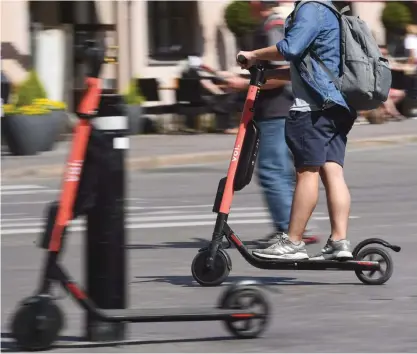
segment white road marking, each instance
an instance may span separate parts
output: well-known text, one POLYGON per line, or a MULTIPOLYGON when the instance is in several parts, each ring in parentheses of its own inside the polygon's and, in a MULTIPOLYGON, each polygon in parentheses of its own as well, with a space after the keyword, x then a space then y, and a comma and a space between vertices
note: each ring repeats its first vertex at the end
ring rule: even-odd
MULTIPOLYGON (((140 216, 132 217, 127 217, 126 220, 127 223, 145 222, 166 221, 194 220, 201 220, 210 219, 215 220, 216 216, 213 212, 212 214, 180 215, 151 216, 144 217, 140 216)), ((37 227, 43 225, 42 219, 38 219, 40 222, 13 222, 15 223, 2 222, 2 229, 6 227, 8 228, 15 227, 37 227)), ((229 220, 233 220, 235 218, 260 217, 264 217, 270 215, 265 212, 259 212, 257 213, 236 213, 230 216, 229 220)), ((83 219, 73 220, 70 225, 83 225, 87 222, 83 219)))
POLYGON ((37 185, 1 185, 0 187, 0 191, 15 190, 36 189, 44 189, 45 187, 37 185))
POLYGON ((14 190, 4 191, 6 192, 1 191, 1 196, 20 195, 38 194, 45 193, 52 193, 56 194, 60 192, 60 190, 48 189, 42 189, 38 190, 14 190))
MULTIPOLYGON (((143 222, 139 224, 132 223, 126 225, 126 229, 150 229, 167 228, 184 227, 207 226, 214 226, 214 220, 201 221, 201 218, 194 221, 161 222, 143 222)), ((37 234, 43 232, 43 227, 30 227, 30 225, 24 224, 20 224, 14 229, 2 229, 1 234, 3 236, 7 235, 26 234, 37 234)), ((230 225, 247 224, 264 224, 271 223, 271 219, 267 218, 253 219, 237 219, 237 220, 230 218, 229 221, 230 225)), ((87 228, 81 224, 75 224, 75 226, 73 221, 68 229, 72 232, 83 231, 87 228)), ((358 216, 350 216, 350 219, 359 218, 358 216)), ((312 217, 312 222, 317 218, 312 217)), ((7 227, 12 227, 14 226, 7 225, 7 227)))

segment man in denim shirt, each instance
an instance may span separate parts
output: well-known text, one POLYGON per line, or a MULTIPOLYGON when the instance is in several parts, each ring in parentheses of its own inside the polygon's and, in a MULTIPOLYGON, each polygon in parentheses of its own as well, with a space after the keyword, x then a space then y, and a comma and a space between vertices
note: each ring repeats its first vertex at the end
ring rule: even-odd
POLYGON ((319 175, 325 187, 331 227, 331 236, 319 255, 309 259, 333 259, 344 260, 352 258, 349 243, 346 239, 348 219, 350 207, 350 195, 344 177, 343 165, 348 134, 357 115, 347 104, 342 96, 326 73, 310 55, 311 51, 318 55, 331 72, 340 77, 340 27, 338 18, 327 6, 316 2, 305 2, 297 11, 295 18, 291 15, 287 18, 285 26, 285 38, 272 46, 249 52, 239 52, 247 58, 247 63, 240 66, 248 68, 260 60, 286 60, 291 63, 290 68, 280 79, 291 79, 293 88, 294 102, 290 109, 290 116, 286 122, 286 141, 293 154, 297 176, 288 234, 279 239, 277 243, 265 249, 253 250, 254 255, 265 258, 297 260, 309 258, 301 238, 318 200, 319 175))
MULTIPOLYGON (((276 80, 270 80, 267 85, 263 86, 259 94, 257 106, 254 118, 259 128, 261 136, 258 155, 258 177, 265 196, 265 200, 271 215, 276 231, 261 240, 266 242, 273 241, 283 233, 287 233, 290 219, 290 214, 293 195, 295 176, 291 155, 285 140, 285 122, 293 100, 291 92, 291 86, 288 81, 276 80)), ((273 45, 284 38, 284 19, 274 10, 278 5, 276 1, 250 1, 252 16, 260 22, 252 34, 253 49, 262 48, 269 45, 273 45)), ((249 84, 249 79, 233 76, 228 78, 229 87, 241 91, 247 91, 249 84)), ((269 69, 282 67, 282 63, 265 61, 263 65, 269 69)), ((305 243, 316 243, 317 237, 303 236, 305 243)))

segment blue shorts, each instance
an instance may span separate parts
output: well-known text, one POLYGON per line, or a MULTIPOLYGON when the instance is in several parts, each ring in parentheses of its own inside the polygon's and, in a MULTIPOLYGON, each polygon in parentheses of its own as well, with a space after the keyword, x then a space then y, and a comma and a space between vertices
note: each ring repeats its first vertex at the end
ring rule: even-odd
POLYGON ((334 106, 326 110, 306 112, 291 111, 286 121, 285 134, 287 144, 293 155, 294 159, 294 164, 296 168, 305 167, 320 167, 329 161, 335 162, 343 167, 348 134, 352 127, 356 117, 352 117, 347 110, 339 106, 334 106))

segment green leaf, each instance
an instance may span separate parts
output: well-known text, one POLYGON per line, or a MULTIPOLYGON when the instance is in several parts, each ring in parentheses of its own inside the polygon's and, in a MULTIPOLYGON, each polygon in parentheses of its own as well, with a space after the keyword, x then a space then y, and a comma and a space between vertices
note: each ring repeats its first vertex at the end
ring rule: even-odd
POLYGON ((16 93, 16 106, 21 107, 19 106, 24 106, 31 105, 34 100, 37 99, 47 98, 46 92, 37 74, 33 69, 29 73, 28 78, 16 88, 15 95, 16 93))
POLYGON ((138 105, 142 104, 145 100, 144 96, 142 94, 140 89, 137 84, 137 80, 136 79, 132 79, 129 84, 128 88, 124 94, 123 94, 125 102, 130 105, 138 105))
POLYGON ((385 27, 389 30, 394 30, 392 31, 401 30, 405 30, 406 26, 412 23, 412 15, 410 10, 408 6, 403 3, 399 2, 388 2, 385 7, 383 11, 381 19, 385 27))

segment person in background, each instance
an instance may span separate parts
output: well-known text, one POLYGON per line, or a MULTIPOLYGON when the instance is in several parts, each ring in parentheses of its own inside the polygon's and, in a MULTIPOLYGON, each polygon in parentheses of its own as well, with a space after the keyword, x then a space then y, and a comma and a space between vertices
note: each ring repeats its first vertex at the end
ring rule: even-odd
MULTIPOLYGON (((233 124, 232 113, 236 111, 236 106, 237 96, 235 92, 228 92, 214 83, 211 79, 201 76, 197 69, 187 66, 186 68, 182 68, 181 73, 181 78, 199 79, 204 91, 203 96, 204 101, 212 110, 215 115, 216 125, 216 131, 228 134, 237 134, 237 129, 233 124)), ((189 128, 193 126, 193 121, 194 117, 186 117, 186 126, 189 128)), ((230 74, 226 72, 220 72, 221 76, 227 76, 230 74)))
POLYGON ((3 117, 3 105, 8 103, 9 102, 10 90, 10 84, 9 80, 3 71, 2 69, 1 72, 1 117, 3 117))
POLYGON ((405 37, 404 44, 405 48, 408 52, 408 63, 410 64, 417 65, 417 25, 408 25, 407 28, 407 33, 405 37))
MULTIPOLYGON (((389 96, 382 106, 383 112, 385 114, 391 119, 397 120, 401 120, 406 119, 397 109, 397 105, 404 99, 406 94, 405 90, 399 89, 391 88, 389 92, 389 96)), ((403 65, 395 61, 390 55, 386 47, 384 46, 380 46, 381 53, 389 62, 391 70, 399 70, 399 71, 403 70, 403 65)))
POLYGON ((417 97, 417 25, 415 24, 407 26, 407 34, 405 38, 405 47, 408 51, 408 66, 405 70, 405 72, 408 77, 408 81, 406 93, 407 98, 405 105, 409 107, 404 110, 408 111, 408 115, 416 116, 417 112, 417 107, 416 103, 417 97))
MULTIPOLYGON (((275 232, 260 240, 267 242, 279 238, 283 234, 288 232, 295 180, 295 173, 291 154, 285 141, 285 122, 293 101, 290 81, 272 79, 262 86, 257 102, 254 119, 260 130, 260 137, 257 172, 260 184, 263 190, 265 199, 274 224, 275 232)), ((284 18, 273 10, 278 6, 277 1, 250 1, 253 16, 260 21, 259 27, 253 32, 253 39, 256 49, 273 45, 284 38, 284 18)), ((239 91, 246 91, 249 86, 249 79, 245 79, 238 76, 228 78, 229 86, 239 91)), ((283 67, 282 63, 270 61, 263 61, 264 66, 268 69, 283 67)), ((317 243, 317 237, 302 235, 305 243, 317 243)))

